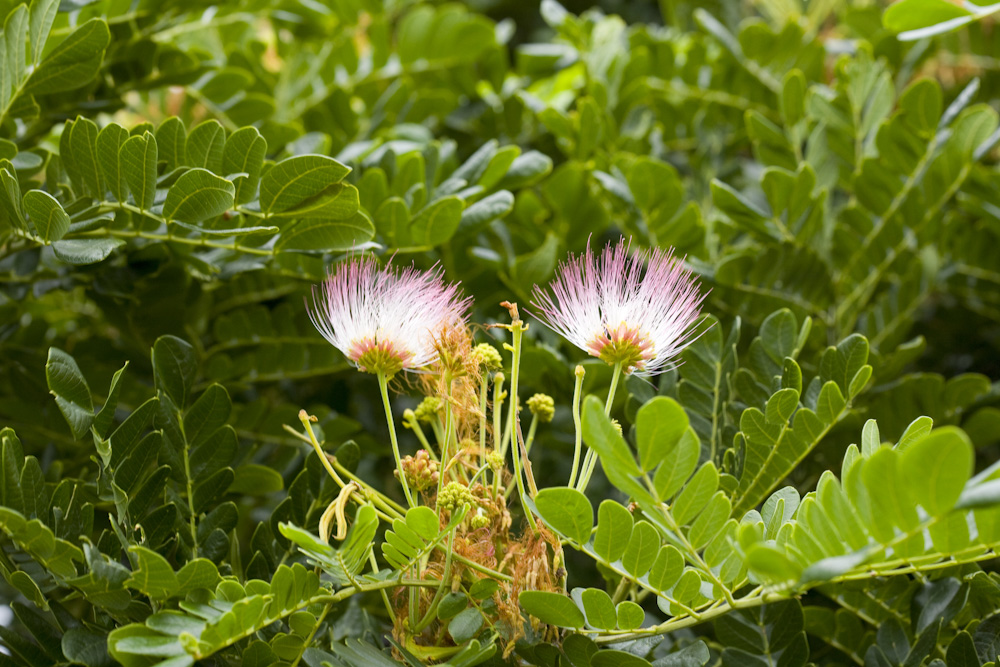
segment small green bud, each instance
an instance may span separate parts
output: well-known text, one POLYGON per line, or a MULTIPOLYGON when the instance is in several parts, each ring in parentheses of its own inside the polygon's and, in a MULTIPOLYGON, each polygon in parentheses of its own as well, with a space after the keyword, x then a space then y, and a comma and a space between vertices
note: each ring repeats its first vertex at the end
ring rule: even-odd
POLYGON ((425 422, 431 422, 442 409, 443 404, 440 398, 434 397, 426 397, 420 403, 414 413, 417 420, 425 422))
POLYGON ((491 523, 489 518, 482 508, 479 508, 476 513, 471 519, 470 524, 473 530, 477 530, 487 526, 491 523))
POLYGON ((617 419, 612 419, 611 421, 613 426, 620 436, 623 433, 621 425, 617 419))
POLYGON ((438 508, 445 509, 453 511, 465 504, 476 506, 478 505, 476 497, 469 488, 457 482, 450 482, 441 491, 437 499, 437 504, 438 508))
POLYGON ((575 368, 575 376, 578 378, 583 378, 585 374, 585 368, 581 365, 577 365, 575 368))
POLYGON ((482 343, 477 345, 473 349, 473 359, 477 360, 478 364, 482 366, 487 370, 492 371, 498 370, 502 368, 502 357, 495 347, 488 343, 482 343))
POLYGON ((494 450, 486 454, 486 461, 490 468, 496 471, 498 471, 503 468, 505 463, 504 456, 499 452, 494 450))
POLYGON ((555 411, 555 406, 553 398, 548 395, 540 393, 536 393, 527 400, 528 407, 531 413, 544 423, 552 421, 555 411))

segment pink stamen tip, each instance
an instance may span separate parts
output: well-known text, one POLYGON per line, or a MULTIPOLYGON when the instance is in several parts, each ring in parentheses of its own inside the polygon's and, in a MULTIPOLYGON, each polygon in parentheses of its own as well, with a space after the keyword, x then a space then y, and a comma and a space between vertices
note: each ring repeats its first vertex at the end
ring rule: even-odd
POLYGON ((472 299, 462 297, 458 285, 443 282, 443 269, 435 267, 428 271, 420 271, 413 267, 397 268, 390 262, 381 268, 373 257, 354 258, 336 268, 320 285, 313 288, 312 303, 307 303, 310 319, 322 335, 351 361, 366 371, 392 374, 400 370, 420 370, 437 360, 435 340, 444 330, 464 323, 472 299))
POLYGON ((608 245, 597 258, 590 248, 560 264, 556 277, 545 290, 535 286, 532 304, 545 324, 581 349, 610 363, 621 363, 626 371, 642 375, 653 375, 675 367, 679 353, 698 336, 692 327, 700 315, 700 306, 705 297, 700 291, 696 279, 672 253, 658 249, 630 254, 630 243, 623 239, 616 246, 608 245))

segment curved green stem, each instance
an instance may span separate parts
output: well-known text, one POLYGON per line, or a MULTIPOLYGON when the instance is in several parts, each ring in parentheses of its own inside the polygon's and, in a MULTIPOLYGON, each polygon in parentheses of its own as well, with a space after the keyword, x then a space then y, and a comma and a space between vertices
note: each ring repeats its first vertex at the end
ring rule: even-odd
POLYGON ((480 468, 484 467, 486 463, 485 457, 486 451, 486 438, 487 416, 486 414, 489 382, 488 374, 484 369, 480 390, 480 449, 480 468))
POLYGON ((437 454, 431 447, 420 425, 418 420, 414 418, 405 423, 404 425, 409 427, 417 438, 423 448, 432 460, 438 460, 437 454))
POLYGON ((573 487, 577 479, 579 469, 582 446, 581 400, 582 394, 582 385, 585 373, 583 366, 577 365, 575 373, 575 381, 572 411, 575 429, 575 441, 574 454, 568 486, 573 487))
POLYGON ((530 453, 537 430, 538 419, 537 415, 533 415, 532 420, 529 426, 529 430, 525 440, 525 453, 530 455, 530 453))
POLYGON ((301 440, 311 445, 316 452, 331 478, 342 488, 347 485, 337 472, 357 484, 360 490, 351 495, 359 502, 370 501, 375 505, 381 516, 390 522, 394 518, 402 518, 406 510, 402 506, 369 485, 341 464, 334 455, 332 459, 322 448, 311 427, 310 418, 304 411, 300 411, 300 419, 309 437, 304 436, 285 424, 285 430, 301 440))
MULTIPOLYGON (((394 612, 387 593, 385 589, 379 590, 379 592, 390 619, 394 617, 394 612)), ((379 569, 374 550, 370 550, 369 553, 369 560, 373 574, 378 574, 379 569)), ((410 588, 410 592, 418 589, 410 588)))
POLYGON ((387 496, 376 490, 342 465, 335 457, 333 463, 334 468, 347 478, 359 485, 368 499, 391 514, 398 515, 394 518, 402 518, 406 510, 400 505, 387 496))
MULTIPOLYGON (((588 450, 584 463, 584 472, 579 483, 578 488, 581 492, 585 491, 595 469, 598 458, 595 450, 588 450)), ((612 379, 608 395, 606 401, 605 414, 610 415, 619 381, 622 374, 622 362, 617 362, 614 367, 612 379)))
POLYGON ((390 436, 390 440, 395 460, 396 467, 399 472, 399 478, 408 506, 412 508, 416 505, 412 496, 406 480, 405 473, 401 465, 401 458, 388 393, 388 377, 383 373, 378 373, 377 376, 384 407, 390 436))
POLYGON ((455 532, 453 529, 449 534, 449 539, 446 553, 444 570, 441 581, 441 584, 437 590, 425 614, 415 626, 412 631, 414 634, 418 634, 424 630, 436 617, 436 610, 443 596, 444 591, 448 588, 448 581, 450 577, 453 552, 453 543, 455 532))
MULTIPOLYGON (((502 398, 504 377, 503 373, 497 373, 494 378, 493 419, 494 452, 502 452, 501 447, 501 432, 502 410, 503 396, 502 398)), ((502 476, 502 469, 494 472, 493 483, 493 495, 497 495, 502 476)))
POLYGON ((193 486, 190 463, 190 449, 184 429, 184 423, 178 408, 176 415, 177 415, 177 423, 180 429, 183 442, 183 461, 185 469, 186 493, 188 506, 190 513, 189 526, 192 539, 192 553, 194 558, 198 557, 199 546, 198 545, 196 520, 197 514, 194 507, 193 486))
POLYGON ((318 456, 331 478, 343 489, 346 484, 337 473, 315 435, 311 425, 312 420, 316 417, 310 417, 304 410, 300 410, 299 417, 308 435, 308 441, 312 445, 318 456))
MULTIPOLYGON (((518 420, 518 391, 521 345, 524 328, 520 320, 515 319, 511 327, 513 341, 511 377, 511 394, 508 430, 512 431, 518 420)), ((522 466, 519 442, 511 448, 514 465, 514 474, 520 500, 532 532, 537 532, 537 526, 533 515, 525 501, 525 495, 524 483, 522 479, 522 466)))

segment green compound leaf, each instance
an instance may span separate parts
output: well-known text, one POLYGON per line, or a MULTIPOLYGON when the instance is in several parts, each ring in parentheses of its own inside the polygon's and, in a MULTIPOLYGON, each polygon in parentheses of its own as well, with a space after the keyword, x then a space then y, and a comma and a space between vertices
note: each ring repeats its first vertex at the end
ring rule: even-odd
POLYGON ((566 487, 554 487, 541 490, 535 498, 534 501, 541 517, 550 527, 578 544, 584 544, 589 541, 594 522, 593 509, 589 501, 584 494, 575 489, 566 487))
POLYGON ((94 420, 93 404, 89 387, 75 360, 63 351, 53 347, 49 349, 48 360, 46 364, 46 377, 50 393, 54 396, 61 412, 69 425, 75 438, 80 439, 86 434, 94 420))
POLYGON ((580 600, 589 625, 596 628, 606 630, 614 630, 617 625, 617 616, 616 609, 609 595, 604 590, 589 588, 580 592, 580 600))
POLYGON ((914 499, 930 514, 936 516, 944 514, 954 506, 972 474, 974 462, 974 448, 967 435, 957 427, 944 427, 932 431, 907 447, 900 458, 901 473, 910 480, 910 490, 914 499))
POLYGON ((318 155, 303 155, 285 159, 270 169, 264 174, 260 184, 260 200, 261 210, 268 216, 288 211, 300 205, 318 195, 343 179, 351 170, 346 166, 329 157, 318 155))
POLYGON ((155 200, 156 191, 158 148, 156 138, 147 131, 141 136, 133 136, 127 139, 121 146, 119 152, 119 158, 124 178, 136 206, 145 211, 151 208, 155 200))
POLYGON ((598 514, 598 523, 593 545, 595 551, 600 557, 609 562, 614 562, 621 558, 629 542, 633 529, 633 520, 632 513, 623 506, 613 500, 605 500, 600 503, 598 514))
POLYGON ((165 393, 177 408, 184 408, 197 371, 197 362, 193 346, 174 336, 161 336, 154 344, 152 354, 153 371, 157 389, 165 393))
POLYGON ((86 85, 91 81, 101 64, 105 50, 110 42, 110 34, 108 25, 103 19, 93 18, 75 30, 42 60, 41 64, 32 72, 24 91, 26 95, 45 94, 76 89, 86 85))
POLYGON ((169 190, 163 208, 163 217, 168 220, 175 220, 193 224, 215 218, 234 206, 235 187, 232 182, 218 176, 203 168, 196 168, 188 171, 181 175, 169 190))
POLYGON ((643 471, 650 471, 665 459, 670 457, 689 425, 688 416, 682 407, 672 399, 664 397, 657 397, 643 405, 639 410, 636 417, 637 443, 640 464, 643 471))
POLYGON ((519 601, 522 609, 529 614, 548 624, 566 628, 580 628, 585 624, 584 614, 570 598, 560 594, 543 591, 529 591, 520 592, 519 601))
POLYGON ((46 243, 59 240, 66 234, 70 227, 71 221, 69 216, 55 198, 42 190, 31 190, 24 194, 23 203, 24 210, 40 236, 46 243))

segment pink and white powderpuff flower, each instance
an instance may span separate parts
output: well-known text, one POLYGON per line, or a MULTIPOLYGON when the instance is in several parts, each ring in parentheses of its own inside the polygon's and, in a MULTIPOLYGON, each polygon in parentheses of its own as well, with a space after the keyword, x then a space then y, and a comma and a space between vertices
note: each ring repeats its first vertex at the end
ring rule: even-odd
POLYGON ((555 278, 546 291, 535 285, 532 303, 544 323, 578 347, 612 365, 620 364, 624 372, 644 376, 653 375, 673 368, 680 352, 697 337, 693 325, 699 316, 701 304, 706 295, 701 293, 697 282, 681 261, 674 257, 672 249, 665 251, 657 249, 630 255, 630 243, 622 239, 614 248, 609 244, 597 258, 591 249, 560 264, 555 278))
POLYGON ((462 297, 458 285, 444 283, 442 267, 424 271, 411 267, 399 269, 390 262, 381 268, 371 256, 349 260, 330 273, 324 282, 313 288, 311 308, 307 302, 310 319, 323 336, 361 370, 390 377, 402 370, 417 371, 437 360, 436 341, 445 330, 464 322, 472 299, 462 297))

